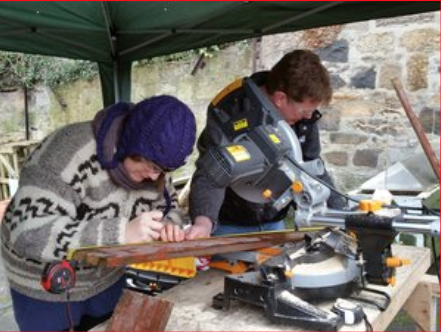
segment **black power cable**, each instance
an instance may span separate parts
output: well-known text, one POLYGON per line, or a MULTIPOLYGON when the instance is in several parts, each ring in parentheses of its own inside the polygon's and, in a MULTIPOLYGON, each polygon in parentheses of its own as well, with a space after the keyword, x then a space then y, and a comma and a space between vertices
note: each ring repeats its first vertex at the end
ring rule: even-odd
POLYGON ((310 177, 315 180, 329 189, 333 192, 344 198, 348 201, 352 201, 356 203, 359 203, 360 201, 351 197, 340 192, 335 188, 330 185, 323 180, 311 174, 296 161, 292 158, 290 156, 286 156, 288 160, 292 163, 303 172, 310 177))
MULTIPOLYGON (((292 163, 304 173, 310 177, 326 187, 333 192, 344 198, 348 201, 352 201, 356 203, 360 203, 360 201, 342 193, 323 180, 311 174, 304 168, 295 160, 289 156, 286 156, 288 160, 292 163)), ((402 210, 416 211, 420 211, 439 216, 439 210, 429 209, 426 207, 418 208, 420 207, 403 206, 399 205, 394 201, 392 205, 382 205, 386 208, 398 208, 402 210)))
POLYGON ((369 320, 368 319, 367 315, 364 312, 364 316, 363 319, 365 323, 366 327, 366 331, 368 332, 372 332, 373 330, 373 328, 369 320))
POLYGON ((71 287, 67 286, 66 291, 66 313, 69 324, 69 331, 71 332, 75 331, 75 328, 73 319, 71 311, 70 302, 70 288, 71 287))

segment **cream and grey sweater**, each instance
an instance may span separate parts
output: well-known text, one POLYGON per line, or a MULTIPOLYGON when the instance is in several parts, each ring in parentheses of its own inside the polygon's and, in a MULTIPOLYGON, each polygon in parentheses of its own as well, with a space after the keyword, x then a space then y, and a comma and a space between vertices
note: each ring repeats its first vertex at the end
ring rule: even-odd
MULTIPOLYGON (((142 212, 158 209, 164 211, 166 204, 163 193, 152 183, 151 188, 144 190, 127 190, 116 185, 98 162, 96 156, 96 145, 90 121, 67 126, 50 135, 33 153, 21 172, 19 189, 9 205, 1 226, 1 251, 10 286, 16 291, 34 298, 50 301, 65 301, 66 296, 50 294, 41 287, 40 282, 44 268, 48 262, 60 261, 65 258, 69 250, 86 246, 122 244, 126 223, 142 212)), ((69 298, 73 301, 81 301, 96 295, 110 286, 123 275, 123 269, 95 268, 81 265, 76 272, 77 280, 69 298)), ((181 223, 180 215, 177 210, 176 193, 171 182, 171 177, 166 175, 165 184, 172 199, 172 209, 167 216, 174 222, 181 223)))

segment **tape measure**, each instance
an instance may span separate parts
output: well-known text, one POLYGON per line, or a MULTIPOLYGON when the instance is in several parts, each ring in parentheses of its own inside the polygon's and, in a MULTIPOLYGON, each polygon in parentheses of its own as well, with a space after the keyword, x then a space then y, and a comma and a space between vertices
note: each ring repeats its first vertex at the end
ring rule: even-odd
POLYGON ((41 280, 41 284, 44 289, 49 292, 53 294, 61 294, 74 287, 76 278, 74 264, 66 260, 62 260, 64 261, 49 263, 45 268, 41 280))
POLYGON ((345 325, 354 325, 360 323, 365 315, 363 310, 361 306, 347 300, 340 298, 338 298, 334 304, 331 310, 333 312, 340 316, 343 320, 345 325))

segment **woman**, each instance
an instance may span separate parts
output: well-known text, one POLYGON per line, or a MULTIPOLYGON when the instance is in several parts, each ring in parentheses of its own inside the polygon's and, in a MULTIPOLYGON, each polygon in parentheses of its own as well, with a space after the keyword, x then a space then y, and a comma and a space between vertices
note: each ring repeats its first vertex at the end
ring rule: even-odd
MULTIPOLYGON (((196 128, 194 115, 184 103, 171 96, 159 96, 144 100, 137 104, 119 103, 100 111, 93 121, 69 125, 49 135, 33 153, 22 170, 19 188, 8 207, 1 228, 2 254, 10 286, 16 320, 21 330, 60 331, 75 328, 82 331, 110 316, 124 287, 123 269, 97 268, 79 265, 75 268, 76 282, 73 288, 62 294, 56 294, 43 289, 40 281, 46 280, 48 270, 53 264, 63 261, 70 249, 88 246, 121 244, 153 240, 182 241, 186 235, 182 229, 182 220, 176 204, 176 195, 169 172, 183 166, 191 153, 195 142, 196 128)), ((191 230, 191 237, 208 236, 209 230, 195 228, 191 230)))

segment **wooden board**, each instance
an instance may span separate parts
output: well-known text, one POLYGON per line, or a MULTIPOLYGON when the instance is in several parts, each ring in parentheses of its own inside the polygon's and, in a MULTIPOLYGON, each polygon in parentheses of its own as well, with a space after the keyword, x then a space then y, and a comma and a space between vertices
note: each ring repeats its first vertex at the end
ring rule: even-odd
POLYGON ((182 257, 187 257, 210 256, 216 254, 226 253, 267 248, 289 242, 298 242, 304 239, 305 234, 313 232, 301 231, 296 232, 292 231, 280 231, 261 233, 254 233, 239 235, 220 237, 215 237, 178 242, 152 242, 112 246, 105 246, 85 248, 80 248, 69 253, 68 258, 76 260, 94 266, 98 265, 112 267, 161 260, 165 260, 182 257))

